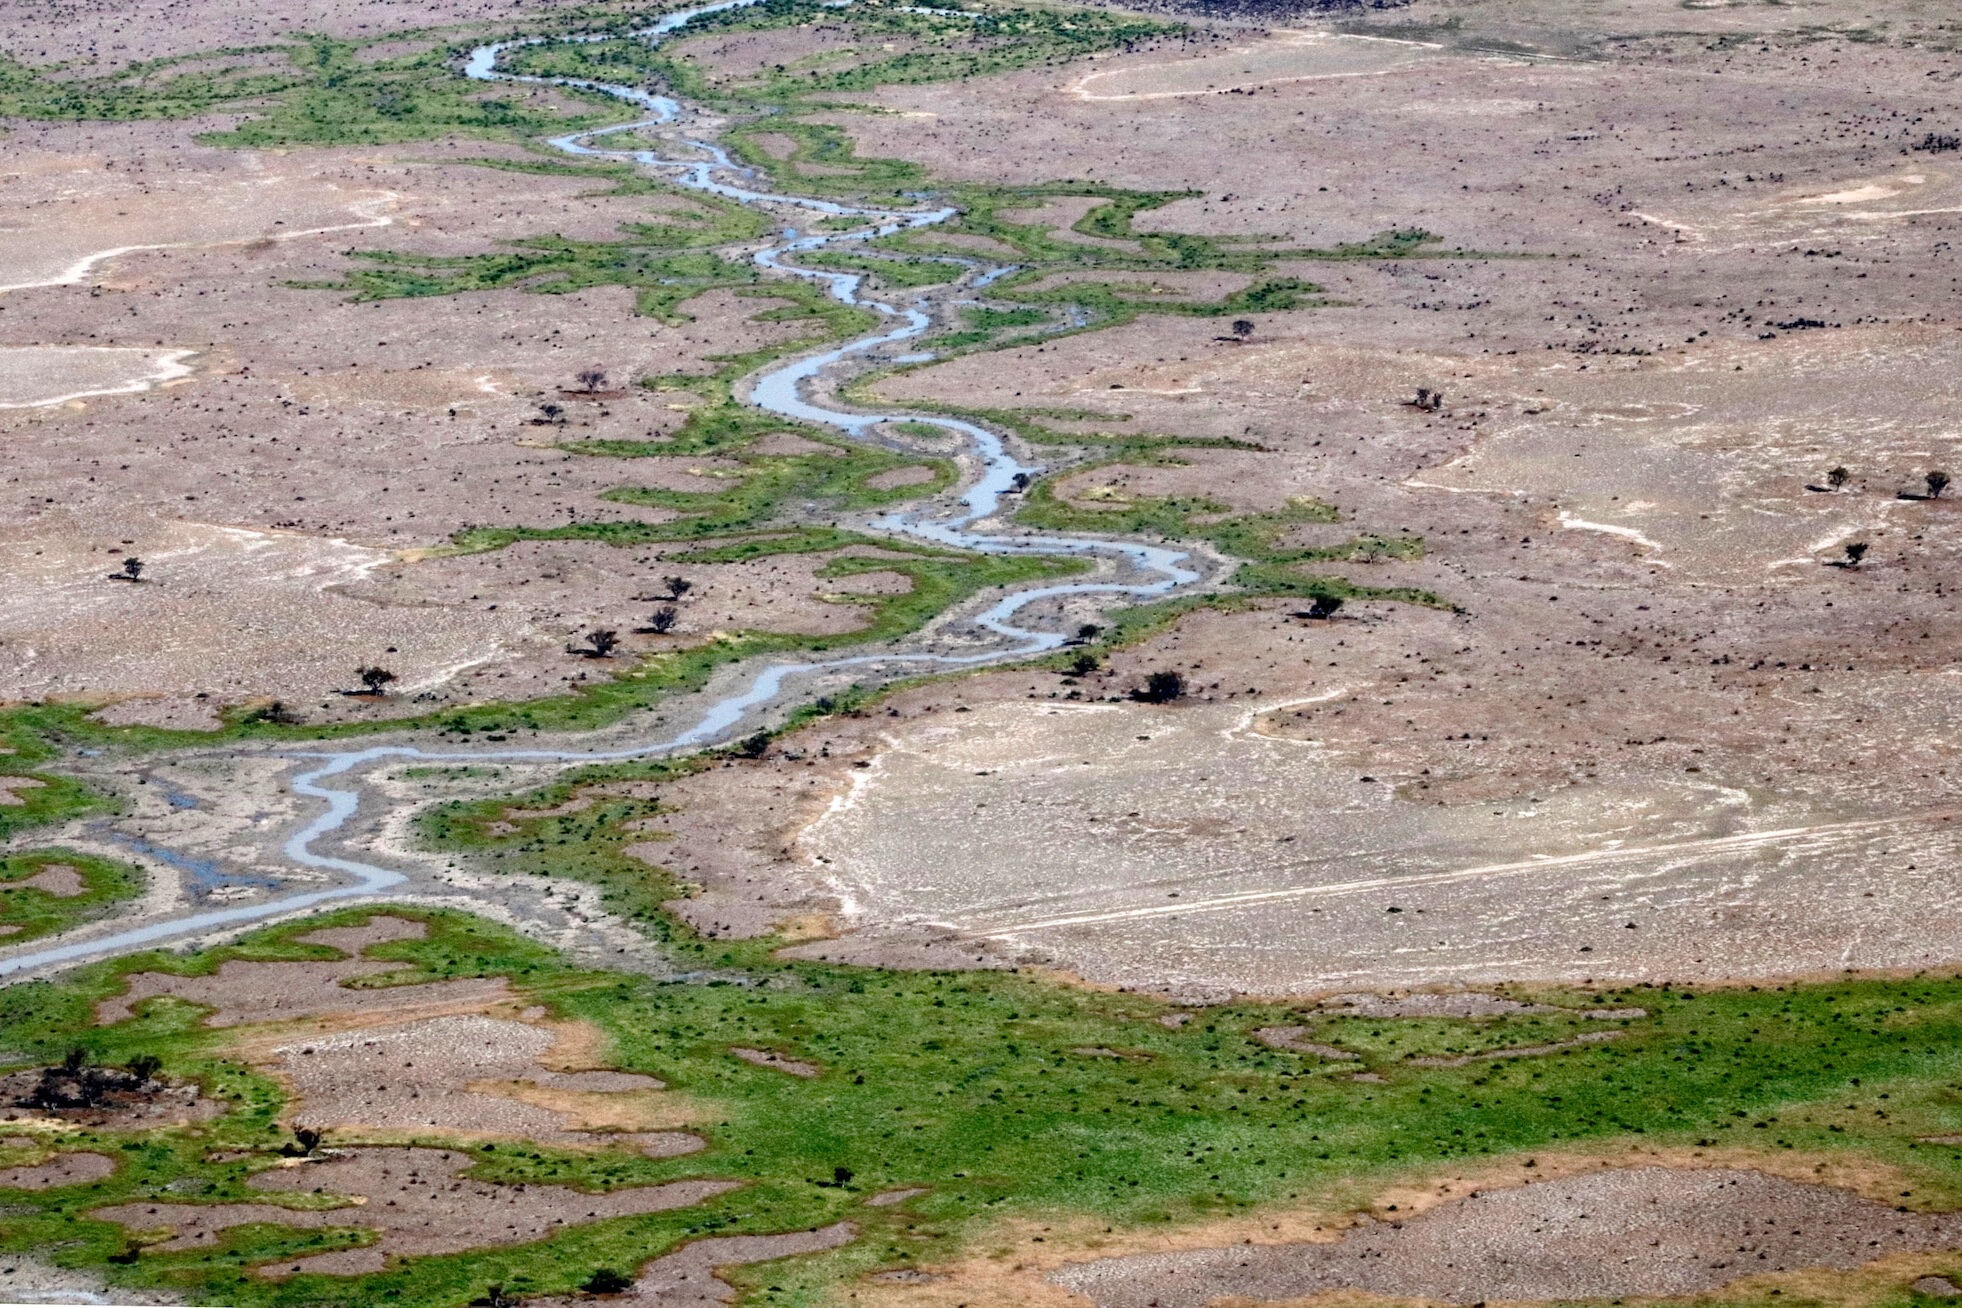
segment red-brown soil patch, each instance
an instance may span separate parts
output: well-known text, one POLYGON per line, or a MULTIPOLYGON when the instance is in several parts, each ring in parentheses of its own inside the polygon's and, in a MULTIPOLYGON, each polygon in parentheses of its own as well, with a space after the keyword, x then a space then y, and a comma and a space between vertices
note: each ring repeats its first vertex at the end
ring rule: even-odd
MULTIPOLYGON (((735 1302, 735 1289, 716 1275, 717 1269, 752 1264, 840 1247, 857 1237, 857 1227, 849 1221, 807 1231, 765 1235, 714 1237, 693 1241, 642 1266, 634 1285, 621 1295, 602 1300, 635 1308, 696 1308, 735 1302)), ((541 1308, 569 1308, 590 1299, 551 1298, 534 1301, 541 1308)))
POLYGON ((270 1049, 255 1046, 251 1055, 290 1088, 295 1101, 289 1113, 295 1122, 368 1138, 516 1138, 575 1149, 619 1145, 664 1157, 701 1147, 697 1136, 659 1129, 689 1122, 697 1114, 691 1102, 661 1093, 663 1084, 654 1077, 606 1069, 566 1071, 549 1066, 558 1033, 540 1025, 478 1014, 445 1016, 293 1038, 270 1049))
POLYGON ((797 1077, 812 1078, 818 1076, 822 1070, 817 1064, 793 1058, 771 1051, 742 1047, 731 1047, 730 1053, 739 1059, 757 1066, 783 1072, 797 1077))
POLYGON ((0 1170, 0 1189, 40 1190, 92 1183, 114 1174, 117 1165, 114 1160, 103 1154, 83 1151, 61 1152, 43 1163, 0 1170))
POLYGON ((1326 1059, 1342 1061, 1355 1061, 1360 1055, 1331 1045, 1309 1041, 1304 1038, 1308 1031, 1307 1027, 1290 1025, 1261 1027, 1252 1031, 1255 1039, 1269 1047, 1307 1054, 1326 1059))
POLYGON ((4 883, 13 888, 34 888, 58 898, 72 898, 86 893, 86 883, 78 869, 68 864, 52 863, 41 866, 32 876, 4 883))
POLYGON ((168 1250, 209 1247, 229 1228, 252 1223, 268 1223, 306 1229, 365 1228, 376 1233, 373 1243, 261 1269, 261 1274, 282 1277, 303 1271, 354 1276, 382 1270, 389 1255, 424 1256, 490 1246, 532 1243, 571 1224, 685 1207, 738 1187, 736 1181, 694 1180, 594 1194, 554 1185, 502 1185, 471 1181, 459 1176, 473 1161, 469 1155, 445 1150, 383 1147, 351 1150, 339 1156, 261 1172, 247 1184, 268 1194, 324 1192, 357 1201, 352 1206, 327 1210, 294 1210, 272 1203, 191 1204, 132 1203, 95 1210, 90 1216, 120 1223, 135 1232, 169 1231, 169 1237, 157 1247, 168 1250))
MULTIPOLYGON (((266 962, 227 960, 208 976, 182 976, 149 972, 130 975, 124 994, 97 1002, 95 1019, 104 1026, 132 1017, 136 1005, 152 997, 169 996, 212 1008, 203 1025, 225 1027, 304 1018, 353 1018, 381 1014, 384 1020, 405 1020, 412 1015, 449 1011, 476 1011, 516 1000, 504 978, 444 980, 401 987, 354 989, 347 983, 406 968, 403 963, 349 956, 339 960, 311 962, 266 962)), ((321 943, 354 938, 365 942, 402 938, 398 928, 374 925, 323 931, 321 943)))

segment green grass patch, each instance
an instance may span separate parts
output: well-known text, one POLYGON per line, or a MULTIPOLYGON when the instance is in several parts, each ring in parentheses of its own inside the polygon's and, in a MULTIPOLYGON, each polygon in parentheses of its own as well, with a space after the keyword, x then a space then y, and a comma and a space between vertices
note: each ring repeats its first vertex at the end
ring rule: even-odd
MULTIPOLYGON (((757 1302, 817 1304, 871 1271, 933 1264, 979 1248, 1005 1221, 1088 1219, 1121 1229, 1161 1229, 1285 1205, 1353 1202, 1386 1183, 1503 1158, 1648 1146, 1724 1147, 1900 1168, 1916 1208, 1962 1205, 1962 1151, 1922 1140, 1962 1130, 1962 983, 1951 976, 1697 991, 1666 987, 1514 993, 1564 1010, 1469 1020, 1340 1017, 1289 1004, 1238 1003, 1197 1010, 1176 1030, 1159 1023, 1167 1007, 1143 995, 1085 991, 1026 974, 895 972, 777 960, 773 942, 708 941, 668 922, 660 945, 697 978, 679 983, 580 968, 496 925, 460 915, 403 909, 431 923, 430 938, 383 946, 412 979, 502 975, 531 1000, 608 1032, 618 1066, 653 1074, 706 1108, 707 1152, 670 1161, 512 1145, 468 1145, 481 1179, 606 1189, 699 1174, 745 1181, 737 1195, 679 1212, 572 1227, 539 1244, 410 1261, 374 1276, 270 1281, 250 1274, 250 1262, 333 1247, 274 1227, 236 1233, 214 1249, 123 1255, 127 1234, 86 1214, 110 1202, 263 1199, 244 1184, 286 1138, 279 1087, 228 1058, 229 1032, 203 1029, 189 1005, 153 1000, 118 1027, 93 1028, 89 1005, 144 967, 206 974, 224 960, 323 957, 291 937, 361 910, 257 933, 233 949, 131 959, 0 991, 0 1018, 19 1065, 56 1059, 76 1044, 112 1064, 145 1052, 237 1106, 218 1122, 152 1131, 79 1130, 63 1143, 112 1153, 123 1167, 91 1186, 14 1194, 0 1247, 98 1273, 119 1289, 169 1289, 193 1301, 237 1305, 461 1306, 494 1282, 521 1293, 568 1292, 602 1265, 626 1271, 689 1236, 801 1229, 851 1216, 862 1236, 847 1248, 735 1274, 757 1302), (1266 1046, 1255 1031, 1287 1024, 1360 1055, 1345 1063, 1266 1046), (768 1048, 820 1065, 816 1079, 793 1078, 734 1059, 732 1046, 768 1048), (1556 1052, 1436 1067, 1412 1061, 1550 1044, 1556 1052), (895 1212, 864 1207, 864 1197, 897 1185, 931 1189, 895 1212), (1578 1010, 1632 1005, 1647 1015, 1593 1023, 1578 1010), (1617 1040, 1577 1045, 1573 1036, 1609 1029, 1617 1040)), ((623 799, 490 835, 501 806, 453 807, 424 827, 457 857, 561 875, 632 878, 634 868, 597 869, 630 838, 622 823, 660 817, 659 801, 623 799)), ((672 777, 671 764, 628 764, 591 770, 583 780, 672 777)))
POLYGON ((59 932, 103 916, 142 893, 144 879, 140 870, 128 864, 61 848, 47 848, 0 856, 0 930, 0 944, 11 946, 59 932), (41 886, 25 884, 51 870, 58 877, 70 868, 81 882, 79 894, 57 894, 41 886))

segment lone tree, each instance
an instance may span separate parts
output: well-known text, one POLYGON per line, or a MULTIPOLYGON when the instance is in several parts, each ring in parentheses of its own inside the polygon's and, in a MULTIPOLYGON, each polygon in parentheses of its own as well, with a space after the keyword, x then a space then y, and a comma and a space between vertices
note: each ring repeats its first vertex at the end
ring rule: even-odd
POLYGON ((655 634, 666 634, 673 630, 678 620, 679 612, 673 605, 665 605, 653 611, 650 615, 647 626, 641 629, 643 632, 655 634))
POLYGON ((381 696, 385 694, 384 686, 397 680, 396 674, 374 664, 357 668, 356 675, 365 688, 363 693, 375 696, 381 696))
POLYGON ((1842 566, 1849 568, 1855 568, 1860 564, 1869 549, 1869 544, 1865 542, 1849 542, 1845 547, 1845 556, 1842 566))
POLYGON ((1950 484, 1951 478, 1945 471, 1937 470, 1931 470, 1924 476, 1930 498, 1939 498, 1950 484))
POLYGON ((1843 466, 1836 466, 1827 473, 1827 484, 1835 491, 1842 489, 1851 477, 1849 471, 1843 466))
POLYGON ((575 651, 591 658, 609 658, 620 642, 618 633, 611 629, 594 629, 586 634, 588 648, 575 651))
POLYGON ((134 583, 140 582, 145 565, 141 559, 135 556, 128 556, 122 562, 120 571, 108 575, 109 579, 134 583))
POLYGON ((1243 319, 1237 319, 1231 325, 1231 329, 1235 337, 1241 340, 1246 340, 1252 335, 1256 325, 1251 320, 1243 319))
POLYGON ((1086 676, 1099 670, 1101 663, 1097 655, 1087 651, 1079 651, 1072 657, 1067 666, 1070 675, 1078 677, 1086 676))
POLYGON ((603 369, 596 367, 591 367, 580 371, 577 375, 577 380, 582 388, 589 393, 596 392, 602 389, 607 381, 607 374, 603 369))
POLYGON ((694 588, 694 583, 682 576, 670 576, 664 578, 664 583, 668 589, 670 600, 679 601, 690 591, 694 588))
POLYGON ((1330 618, 1344 606, 1343 597, 1323 594, 1315 596, 1309 608, 1295 615, 1302 618, 1316 620, 1325 620, 1330 618))
POLYGON ((1131 692, 1131 697, 1134 701, 1149 703, 1168 703, 1183 697, 1186 692, 1186 682, 1182 674, 1174 670, 1159 670, 1149 673, 1144 686, 1131 692))
POLYGON ((556 424, 562 421, 563 407, 555 403, 546 402, 538 406, 542 421, 546 423, 556 424))

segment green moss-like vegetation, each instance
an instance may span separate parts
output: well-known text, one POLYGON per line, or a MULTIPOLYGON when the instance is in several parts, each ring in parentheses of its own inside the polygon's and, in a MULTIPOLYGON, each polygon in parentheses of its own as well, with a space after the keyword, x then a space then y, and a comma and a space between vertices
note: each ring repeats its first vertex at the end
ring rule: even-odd
MULTIPOLYGON (((583 970, 501 928, 470 917, 403 909, 430 922, 430 938, 378 947, 405 968, 379 982, 499 975, 559 1016, 592 1021, 611 1036, 616 1065, 656 1075, 702 1108, 706 1152, 668 1160, 510 1144, 466 1144, 480 1179, 605 1189, 695 1175, 743 1180, 740 1192, 686 1210, 571 1227, 541 1244, 411 1260, 374 1276, 273 1281, 251 1275, 251 1262, 318 1252, 360 1238, 267 1226, 230 1233, 214 1248, 175 1252, 131 1246, 127 1231, 86 1216, 106 1203, 266 1200, 244 1184, 287 1141, 278 1086, 230 1059, 230 1031, 203 1029, 192 1006, 153 999, 116 1027, 92 1028, 89 1005, 137 969, 208 973, 223 959, 323 958, 292 936, 359 911, 257 933, 235 949, 135 958, 0 992, 0 1019, 19 1066, 55 1060, 77 1044, 109 1064, 148 1053, 236 1106, 214 1123, 142 1132, 98 1128, 62 1133, 62 1143, 116 1156, 119 1173, 93 1185, 11 1194, 0 1247, 100 1273, 114 1285, 236 1305, 462 1306, 494 1282, 517 1294, 566 1293, 602 1266, 624 1271, 690 1236, 803 1229, 850 1216, 862 1233, 845 1249, 731 1274, 753 1303, 816 1304, 873 1271, 932 1264, 984 1244, 1003 1221, 1088 1219, 1118 1228, 1163 1228, 1278 1206, 1354 1202, 1378 1185, 1489 1159, 1650 1146, 1722 1146, 1898 1167, 1915 1208, 1962 1205, 1962 1152, 1923 1140, 1962 1129, 1962 981, 1946 977, 1697 991, 1659 987, 1522 994, 1556 1009, 1471 1020, 1346 1017, 1283 1004, 1240 1003, 1198 1010, 1174 1029, 1157 1021, 1169 1010, 1149 997, 1078 990, 1030 974, 889 972, 775 959, 775 941, 727 942, 698 938, 649 907, 647 923, 692 981, 583 970), (1282 1024, 1356 1056, 1345 1061, 1270 1047, 1255 1032, 1282 1024), (819 1065, 816 1079, 795 1078, 733 1058, 734 1046, 769 1049, 819 1065), (896 1186, 930 1187, 893 1211, 864 1207, 865 1196, 896 1186), (1548 1051, 1437 1066, 1422 1062, 1533 1048, 1548 1051), (1582 1012, 1637 1007, 1603 1022, 1582 1012)), ((589 810, 492 828, 504 805, 452 806, 426 826, 458 857, 600 881, 629 878, 623 823, 660 817, 659 801, 610 797, 589 810)), ((584 780, 668 777, 674 764, 596 768, 584 780)), ((638 864, 649 895, 673 884, 638 864)), ((38 1149, 9 1146, 8 1163, 40 1157, 38 1149)), ((325 1195, 278 1200, 319 1207, 325 1195)))
POLYGON ((614 113, 611 101, 594 99, 588 107, 560 113, 521 89, 487 86, 457 77, 450 65, 451 50, 433 41, 419 52, 375 59, 362 57, 362 43, 315 35, 277 45, 142 62, 104 76, 70 77, 60 68, 32 68, 0 55, 0 116, 50 120, 176 119, 223 110, 249 115, 236 129, 207 136, 210 143, 254 147, 306 145, 386 144, 454 135, 511 139, 604 124, 614 113))
POLYGON ((144 886, 141 872, 130 865, 66 849, 49 848, 0 856, 0 944, 11 946, 61 931, 100 917, 139 894, 144 886), (79 894, 57 894, 41 886, 26 884, 48 869, 72 869, 82 882, 79 894))
MULTIPOLYGON (((765 224, 761 216, 739 208, 707 208, 702 221, 631 225, 625 238, 613 242, 577 241, 557 236, 540 236, 512 242, 505 252, 462 256, 412 255, 389 251, 356 251, 357 265, 340 281, 305 283, 308 288, 345 290, 362 300, 446 295, 504 289, 521 289, 531 293, 562 294, 607 284, 634 288, 638 313, 678 322, 682 303, 714 288, 755 286, 760 277, 750 264, 733 262, 701 248, 756 236, 765 224)), ((783 288, 785 298, 808 301, 794 285, 783 288)))

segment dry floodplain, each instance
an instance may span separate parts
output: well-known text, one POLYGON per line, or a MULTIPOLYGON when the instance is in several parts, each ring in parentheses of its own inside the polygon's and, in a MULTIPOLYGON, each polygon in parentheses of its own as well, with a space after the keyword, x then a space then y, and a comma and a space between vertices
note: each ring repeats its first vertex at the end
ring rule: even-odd
POLYGON ((1962 1296, 1962 812, 1957 375, 1962 372, 1962 25, 1940 0, 1277 0, 1128 7, 789 0, 710 13, 660 46, 630 38, 667 7, 529 1, 0 4, 0 1298, 272 1308, 757 1304, 1121 1308, 1428 1303, 1926 1304, 1962 1296), (633 114, 599 82, 675 96, 675 116, 596 136, 633 114), (511 37, 496 66, 531 80, 465 81, 467 51, 511 37), (1176 552, 1190 573, 1152 590, 1154 558, 1112 544, 1176 552))

